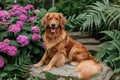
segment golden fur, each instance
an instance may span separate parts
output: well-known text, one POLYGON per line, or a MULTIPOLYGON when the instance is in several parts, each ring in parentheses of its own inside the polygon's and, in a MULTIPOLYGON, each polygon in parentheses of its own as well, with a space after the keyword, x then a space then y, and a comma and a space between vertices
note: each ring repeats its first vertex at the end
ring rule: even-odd
POLYGON ((43 65, 45 63, 47 66, 42 70, 47 71, 51 69, 56 66, 61 66, 65 64, 63 63, 70 62, 71 64, 72 65, 77 65, 76 69, 74 70, 77 72, 82 76, 84 80, 88 80, 91 76, 97 73, 102 70, 102 67, 100 63, 96 61, 84 46, 73 39, 71 38, 63 27, 66 22, 66 20, 61 13, 48 13, 43 17, 42 22, 43 26, 44 24, 45 31, 44 35, 44 39, 46 46, 45 54, 44 55, 40 61, 36 64, 34 64, 34 67, 39 67, 43 65))

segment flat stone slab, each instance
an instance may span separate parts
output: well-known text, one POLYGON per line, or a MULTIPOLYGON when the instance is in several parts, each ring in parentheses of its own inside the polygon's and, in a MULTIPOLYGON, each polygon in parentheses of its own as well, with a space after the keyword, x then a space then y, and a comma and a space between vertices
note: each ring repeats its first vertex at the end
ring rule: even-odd
POLYGON ((80 38, 82 39, 77 39, 77 41, 83 44, 98 44, 96 45, 100 44, 100 41, 93 38, 80 38))
POLYGON ((99 51, 100 48, 99 45, 83 45, 88 49, 86 50, 90 50, 99 51))
MULTIPOLYGON (((76 80, 80 80, 80 79, 77 73, 74 71, 75 68, 76 67, 68 64, 64 64, 66 65, 60 67, 56 67, 52 69, 49 71, 48 72, 54 75, 60 76, 55 80, 67 80, 68 80, 68 79, 66 79, 68 76, 69 79, 69 80, 76 80)), ((90 80, 110 80, 110 78, 113 74, 111 69, 107 66, 103 65, 103 71, 102 71, 91 78, 90 80)), ((39 77, 40 78, 44 80, 46 79, 46 76, 44 71, 43 70, 44 66, 38 68, 34 68, 32 64, 30 70, 30 75, 33 76, 39 77)))
POLYGON ((71 36, 77 38, 83 38, 90 37, 90 33, 88 32, 72 32, 68 34, 71 36))

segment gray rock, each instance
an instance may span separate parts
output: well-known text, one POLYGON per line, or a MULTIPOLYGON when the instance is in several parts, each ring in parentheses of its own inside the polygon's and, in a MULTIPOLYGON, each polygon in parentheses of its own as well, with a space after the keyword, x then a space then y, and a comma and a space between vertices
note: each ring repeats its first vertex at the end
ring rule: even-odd
MULTIPOLYGON (((60 67, 56 67, 52 69, 49 71, 48 72, 55 75, 58 75, 60 77, 56 80, 66 80, 66 78, 67 77, 71 77, 68 79, 67 80, 79 80, 78 77, 79 77, 77 73, 74 71, 75 67, 76 66, 72 66, 68 64, 64 64, 66 65, 60 67)), ((102 71, 91 78, 90 80, 109 80, 110 78, 113 74, 112 70, 107 66, 103 65, 103 71, 102 71)), ((31 66, 30 71, 31 76, 36 76, 41 78, 42 79, 46 79, 46 77, 44 73, 43 68, 44 66, 37 68, 33 68, 35 67, 31 66)))

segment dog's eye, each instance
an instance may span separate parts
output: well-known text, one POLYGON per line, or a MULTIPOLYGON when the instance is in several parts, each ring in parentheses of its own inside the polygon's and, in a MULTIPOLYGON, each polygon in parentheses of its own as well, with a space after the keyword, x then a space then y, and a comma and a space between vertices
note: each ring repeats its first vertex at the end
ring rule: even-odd
POLYGON ((56 20, 59 20, 57 17, 56 20))
POLYGON ((49 18, 49 20, 52 20, 52 18, 49 18))

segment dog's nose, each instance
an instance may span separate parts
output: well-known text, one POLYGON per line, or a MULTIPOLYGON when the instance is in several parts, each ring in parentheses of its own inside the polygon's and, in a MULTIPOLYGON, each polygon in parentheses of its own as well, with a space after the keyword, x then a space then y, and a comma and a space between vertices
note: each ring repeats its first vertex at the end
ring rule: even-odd
POLYGON ((51 24, 52 27, 55 27, 55 24, 51 24))

